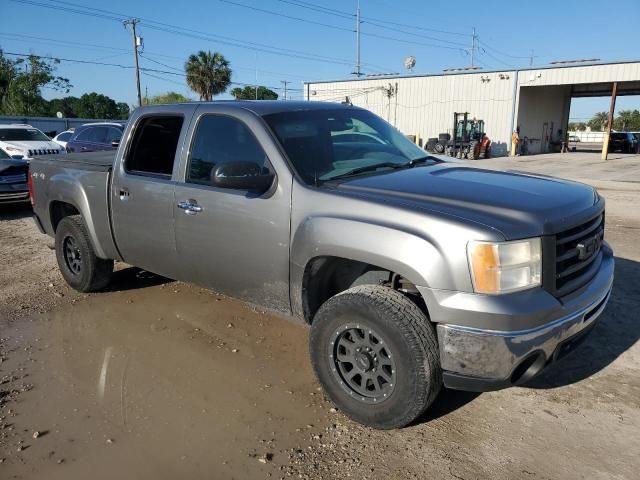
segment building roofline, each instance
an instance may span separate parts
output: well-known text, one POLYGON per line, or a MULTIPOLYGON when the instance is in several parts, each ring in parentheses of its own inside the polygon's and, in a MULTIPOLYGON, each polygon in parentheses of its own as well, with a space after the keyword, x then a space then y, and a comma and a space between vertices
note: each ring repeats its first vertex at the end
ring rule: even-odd
POLYGON ((507 69, 476 70, 452 72, 446 72, 419 74, 399 74, 379 75, 357 78, 311 81, 304 81, 303 85, 331 83, 358 82, 376 80, 385 80, 403 78, 417 78, 467 75, 480 75, 492 73, 506 73, 570 68, 575 68, 589 66, 622 65, 636 63, 640 64, 640 60, 626 60, 622 61, 610 61, 577 63, 557 64, 553 65, 549 64, 542 66, 536 66, 507 69))

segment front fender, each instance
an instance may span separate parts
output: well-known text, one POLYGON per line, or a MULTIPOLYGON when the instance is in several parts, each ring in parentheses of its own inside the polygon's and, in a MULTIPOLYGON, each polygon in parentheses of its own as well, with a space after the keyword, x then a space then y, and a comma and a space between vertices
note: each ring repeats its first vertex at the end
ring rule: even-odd
POLYGON ((330 217, 313 217, 306 220, 301 224, 293 236, 291 248, 291 300, 293 312, 296 316, 302 316, 302 287, 306 266, 312 259, 323 256, 331 256, 349 259, 374 265, 398 273, 416 285, 442 288, 453 283, 452 274, 443 254, 434 243, 413 233, 383 225, 349 219, 330 217))

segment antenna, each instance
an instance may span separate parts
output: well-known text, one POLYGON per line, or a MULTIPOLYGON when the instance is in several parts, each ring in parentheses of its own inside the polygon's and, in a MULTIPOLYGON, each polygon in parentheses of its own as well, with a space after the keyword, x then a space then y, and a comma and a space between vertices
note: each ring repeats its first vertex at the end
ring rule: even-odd
POLYGON ((413 56, 407 56, 404 60, 404 68, 410 72, 412 72, 416 64, 416 58, 413 56))

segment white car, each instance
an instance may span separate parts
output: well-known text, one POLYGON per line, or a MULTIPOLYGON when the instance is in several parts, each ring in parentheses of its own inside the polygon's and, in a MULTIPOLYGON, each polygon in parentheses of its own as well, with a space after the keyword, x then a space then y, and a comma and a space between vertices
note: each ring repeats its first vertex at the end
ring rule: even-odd
POLYGON ((53 141, 38 129, 26 124, 10 124, 6 125, 0 125, 0 149, 13 158, 17 158, 30 159, 38 155, 59 154, 67 153, 65 149, 53 141))
POLYGON ((52 140, 56 143, 65 148, 67 143, 70 139, 72 136, 74 132, 74 130, 67 130, 57 134, 52 140))

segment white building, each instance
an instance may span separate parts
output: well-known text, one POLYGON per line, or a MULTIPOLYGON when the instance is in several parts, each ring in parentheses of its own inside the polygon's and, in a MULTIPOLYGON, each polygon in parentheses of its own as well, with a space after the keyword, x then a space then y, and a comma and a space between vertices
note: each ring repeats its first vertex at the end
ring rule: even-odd
POLYGON ((521 138, 529 137, 529 153, 551 152, 567 128, 571 98, 590 96, 611 96, 613 82, 618 82, 618 95, 640 95, 640 60, 614 63, 593 63, 565 64, 515 70, 493 71, 480 70, 448 72, 430 75, 398 75, 334 81, 306 82, 304 94, 307 100, 343 102, 347 96, 353 104, 366 108, 386 119, 407 135, 418 135, 423 142, 442 133, 452 133, 454 112, 469 112, 470 118, 484 119, 486 132, 492 141, 492 155, 506 155, 509 151, 512 132, 519 126, 521 138))

